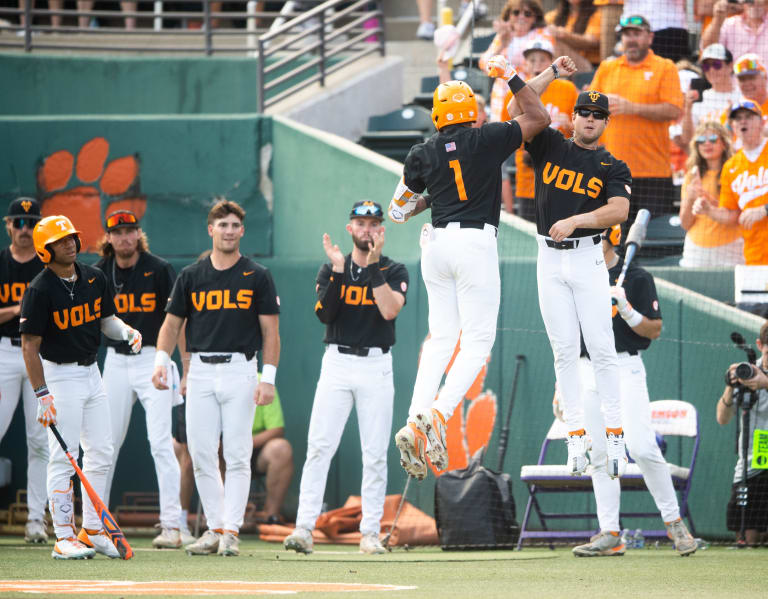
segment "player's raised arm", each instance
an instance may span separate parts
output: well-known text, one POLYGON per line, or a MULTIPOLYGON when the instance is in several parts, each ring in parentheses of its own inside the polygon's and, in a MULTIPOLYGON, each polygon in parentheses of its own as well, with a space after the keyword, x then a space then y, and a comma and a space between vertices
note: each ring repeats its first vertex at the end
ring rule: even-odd
MULTIPOLYGON (((551 82, 557 78, 570 76, 578 71, 575 64, 571 58, 567 56, 560 56, 550 66, 535 77, 525 83, 539 98, 547 88, 551 82)), ((507 108, 510 118, 515 118, 523 114, 514 94, 508 103, 507 108)))

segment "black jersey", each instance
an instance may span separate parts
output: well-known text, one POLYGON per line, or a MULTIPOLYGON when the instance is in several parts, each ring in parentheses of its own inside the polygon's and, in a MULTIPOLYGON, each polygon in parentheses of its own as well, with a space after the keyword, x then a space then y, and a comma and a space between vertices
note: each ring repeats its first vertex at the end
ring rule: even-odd
MULTIPOLYGON (((104 272, 115 298, 115 307, 120 319, 141 333, 143 346, 156 346, 159 330, 165 318, 165 309, 176 276, 174 270, 168 262, 148 252, 141 252, 135 265, 125 270, 117 266, 114 256, 103 257, 95 266, 104 272)), ((130 349, 127 341, 113 340, 105 337, 106 345, 119 348, 120 353, 129 353, 130 349)))
POLYGON ((426 141, 413 147, 406 158, 404 166, 404 183, 414 192, 423 193, 426 188, 431 199, 432 224, 436 227, 443 227, 451 221, 485 223, 498 226, 501 203, 501 165, 522 143, 521 128, 515 120, 503 123, 493 123, 474 128, 461 125, 446 126, 426 141))
POLYGON ((259 315, 279 314, 279 299, 271 276, 267 268, 242 255, 235 265, 225 270, 216 270, 209 257, 184 268, 176 279, 166 311, 181 318, 187 318, 186 333, 187 348, 191 352, 243 353, 249 357, 262 348, 262 338, 259 315))
MULTIPOLYGON (((17 262, 13 257, 9 247, 0 251, 0 308, 5 308, 19 304, 29 283, 45 267, 36 254, 30 261, 22 263, 17 262)), ((0 337, 6 337, 19 338, 19 316, 0 324, 0 337)))
MULTIPOLYGON (((535 197, 537 232, 548 237, 550 229, 555 222, 576 215, 590 212, 607 204, 607 199, 618 196, 630 198, 632 181, 630 170, 624 162, 617 159, 602 147, 595 150, 582 148, 570 139, 566 139, 555 129, 548 127, 525 144, 525 149, 532 155, 535 177, 535 197)), ((572 233, 570 237, 584 237, 602 233, 602 229, 587 229, 579 228, 572 233)))
MULTIPOLYGON (((350 254, 345 257, 344 273, 333 273, 331 263, 323 264, 318 272, 316 289, 318 298, 315 307, 315 313, 321 321, 327 325, 324 342, 356 347, 375 347, 388 348, 395 343, 395 320, 385 320, 376 305, 367 269, 359 267, 353 263, 350 254)), ((407 268, 401 264, 381 255, 379 264, 386 283, 395 291, 400 293, 405 297, 408 289, 409 279, 407 268)))
POLYGON ((57 276, 50 268, 46 268, 35 277, 29 285, 22 301, 20 325, 21 333, 43 337, 39 354, 46 360, 61 363, 69 363, 95 359, 101 339, 100 319, 115 315, 114 299, 103 272, 85 264, 75 263, 77 278, 74 283, 70 283, 57 276))

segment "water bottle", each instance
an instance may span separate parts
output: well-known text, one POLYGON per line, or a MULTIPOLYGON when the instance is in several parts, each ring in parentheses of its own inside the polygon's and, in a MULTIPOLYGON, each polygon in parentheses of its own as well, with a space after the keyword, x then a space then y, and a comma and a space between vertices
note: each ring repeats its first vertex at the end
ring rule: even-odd
POLYGON ((699 538, 694 539, 697 545, 697 550, 702 551, 706 550, 710 547, 710 543, 707 541, 703 539, 699 538))
POLYGON ((635 549, 643 549, 645 545, 645 539, 642 533, 641 529, 637 528, 633 536, 634 546, 635 549))
POLYGON ((634 541, 629 530, 626 528, 622 530, 621 537, 621 542, 624 544, 626 549, 630 549, 634 548, 634 541))

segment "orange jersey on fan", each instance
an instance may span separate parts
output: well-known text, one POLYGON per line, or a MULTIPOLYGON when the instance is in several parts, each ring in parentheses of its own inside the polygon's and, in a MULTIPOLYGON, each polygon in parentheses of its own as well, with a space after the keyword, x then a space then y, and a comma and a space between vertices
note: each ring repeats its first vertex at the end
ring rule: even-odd
MULTIPOLYGON (((752 163, 741 149, 724 164, 721 174, 720 207, 742 211, 747 208, 751 208, 768 204, 768 143, 764 140, 762 149, 757 159, 752 163)), ((744 239, 744 256, 746 265, 768 265, 768 217, 755 223, 750 229, 740 228, 744 239)))
MULTIPOLYGON (((546 90, 541 94, 541 101, 549 113, 552 119, 552 127, 557 129, 567 138, 572 132, 572 126, 566 130, 559 121, 559 116, 564 114, 571 117, 579 91, 571 81, 560 79, 556 79, 550 83, 546 90)), ((524 150, 522 146, 516 153, 515 196, 525 198, 534 198, 534 173, 532 168, 523 163, 524 150)), ((504 121, 509 120, 510 116, 506 107, 513 96, 510 91, 505 100, 502 116, 504 121)))
MULTIPOLYGON (((648 104, 668 103, 682 109, 683 97, 677 70, 673 61, 657 56, 650 49, 645 59, 637 65, 630 65, 624 56, 617 59, 602 61, 591 84, 592 89, 608 94, 617 94, 633 103, 648 104)), ((601 139, 606 149, 629 166, 633 178, 662 178, 671 176, 669 137, 669 121, 655 121, 635 115, 616 114, 610 116, 610 121, 601 139)))
MULTIPOLYGON (((738 225, 724 225, 707 216, 698 215, 690 229, 687 231, 687 235, 697 246, 707 248, 717 247, 730 244, 742 236, 738 225)), ((702 187, 708 199, 716 200, 718 196, 717 186, 719 174, 716 170, 707 170, 701 180, 702 187)), ((690 181, 691 177, 690 172, 685 178, 681 191, 684 199, 691 189, 690 181)))

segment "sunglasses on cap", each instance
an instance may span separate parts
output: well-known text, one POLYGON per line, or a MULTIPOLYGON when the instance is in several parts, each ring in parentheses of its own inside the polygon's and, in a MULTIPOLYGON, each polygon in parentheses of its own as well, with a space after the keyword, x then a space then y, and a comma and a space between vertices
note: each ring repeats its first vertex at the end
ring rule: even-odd
POLYGON ((711 69, 716 70, 720 70, 724 66, 724 62, 719 59, 708 59, 701 64, 702 71, 705 72, 709 71, 711 69))
POLYGON ((695 141, 698 145, 706 142, 715 143, 719 140, 719 135, 713 133, 706 135, 700 135, 695 138, 695 141))
POLYGON ((576 110, 576 114, 584 118, 591 116, 596 120, 605 120, 608 116, 607 114, 601 111, 587 109, 585 108, 580 108, 576 110))
POLYGON ((734 67, 734 73, 738 75, 743 73, 750 74, 749 71, 763 71, 765 70, 761 64, 757 60, 750 58, 746 58, 748 59, 743 59, 736 63, 734 67))
POLYGON ((521 10, 522 9, 515 9, 510 12, 514 16, 518 16, 522 13, 524 17, 529 18, 536 16, 535 13, 529 10, 525 9, 521 10))
POLYGON ((351 217, 373 217, 383 219, 383 214, 381 209, 376 205, 363 205, 357 206, 353 209, 351 213, 351 217))
POLYGON ((31 229, 33 229, 39 220, 40 219, 36 219, 26 218, 21 217, 19 218, 13 218, 12 223, 13 228, 17 229, 21 229, 25 227, 25 226, 31 229))
POLYGON ((622 17, 619 22, 620 29, 629 26, 636 26, 644 28, 648 27, 642 17, 638 16, 632 16, 630 17, 622 17))
POLYGON ((129 212, 117 212, 108 216, 106 222, 106 228, 109 229, 121 225, 133 225, 138 226, 138 221, 135 215, 129 212))

